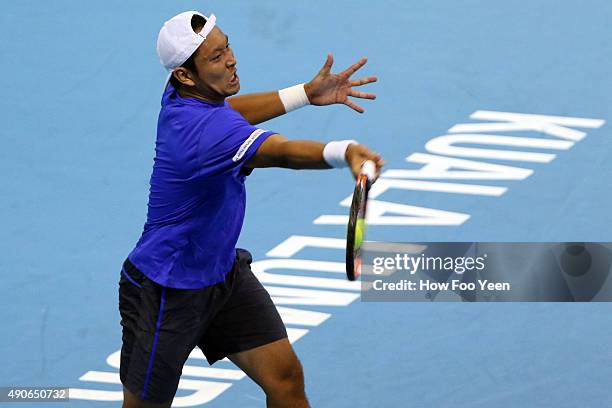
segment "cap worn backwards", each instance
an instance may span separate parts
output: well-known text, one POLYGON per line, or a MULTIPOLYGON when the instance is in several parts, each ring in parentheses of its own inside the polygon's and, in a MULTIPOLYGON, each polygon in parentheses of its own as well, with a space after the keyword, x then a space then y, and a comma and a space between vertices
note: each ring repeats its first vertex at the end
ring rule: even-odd
POLYGON ((169 71, 183 64, 197 49, 210 33, 215 26, 216 18, 214 14, 207 17, 196 11, 188 11, 179 14, 166 21, 160 30, 157 41, 157 51, 161 64, 169 71), (195 33, 191 25, 191 20, 194 15, 198 15, 206 19, 206 23, 199 33, 195 33))

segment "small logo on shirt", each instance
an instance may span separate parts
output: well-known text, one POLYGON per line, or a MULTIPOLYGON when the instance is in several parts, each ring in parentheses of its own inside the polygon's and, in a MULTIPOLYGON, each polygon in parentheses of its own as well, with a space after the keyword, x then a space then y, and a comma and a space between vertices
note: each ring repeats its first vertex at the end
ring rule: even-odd
POLYGON ((242 144, 239 148, 237 152, 232 159, 233 162, 236 162, 240 160, 244 155, 248 149, 252 144, 262 133, 267 132, 264 130, 260 129, 256 129, 242 144))

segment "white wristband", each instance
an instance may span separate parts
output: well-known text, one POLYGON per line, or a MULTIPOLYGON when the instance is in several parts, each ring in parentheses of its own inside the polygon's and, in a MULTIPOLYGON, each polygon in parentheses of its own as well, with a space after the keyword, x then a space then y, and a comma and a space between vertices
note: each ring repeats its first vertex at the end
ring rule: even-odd
POLYGON ((330 166, 336 168, 345 167, 349 166, 346 160, 346 150, 350 144, 358 144, 358 142, 354 140, 343 140, 341 141, 333 141, 326 144, 323 150, 323 158, 330 166))
POLYGON ((281 101, 285 108, 286 113, 290 112, 294 110, 310 104, 304 88, 304 84, 302 83, 291 87, 282 89, 278 91, 281 101))

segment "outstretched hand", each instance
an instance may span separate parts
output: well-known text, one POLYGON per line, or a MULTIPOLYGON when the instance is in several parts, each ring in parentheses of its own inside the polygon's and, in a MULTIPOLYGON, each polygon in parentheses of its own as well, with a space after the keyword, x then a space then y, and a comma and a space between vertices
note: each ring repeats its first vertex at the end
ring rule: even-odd
POLYGON ((307 97, 312 105, 344 104, 356 111, 360 113, 364 113, 364 108, 352 101, 349 97, 368 99, 375 99, 376 95, 372 93, 368 93, 355 90, 352 88, 378 81, 375 76, 363 77, 352 81, 351 76, 367 62, 367 58, 362 58, 345 70, 336 74, 330 72, 333 64, 333 54, 328 54, 326 62, 316 76, 304 86, 307 97))

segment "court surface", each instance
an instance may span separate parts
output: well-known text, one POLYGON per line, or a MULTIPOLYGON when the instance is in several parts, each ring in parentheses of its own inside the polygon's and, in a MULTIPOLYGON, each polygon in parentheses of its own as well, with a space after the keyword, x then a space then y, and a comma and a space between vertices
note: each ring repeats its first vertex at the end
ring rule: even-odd
MULTIPOLYGON (((122 343, 116 297, 121 263, 138 238, 145 219, 149 177, 153 160, 156 119, 165 74, 155 55, 155 38, 162 22, 179 11, 193 9, 215 13, 237 56, 243 93, 277 89, 311 79, 331 50, 339 71, 365 54, 370 60, 362 74, 377 74, 380 82, 367 88, 378 94, 378 101, 364 103, 367 112, 360 116, 344 106, 306 108, 263 125, 289 137, 321 140, 356 138, 383 153, 390 169, 415 169, 422 166, 405 160, 411 153, 427 153, 426 144, 458 124, 492 122, 469 117, 477 111, 513 112, 590 119, 567 127, 583 134, 565 149, 495 147, 556 155, 549 163, 479 159, 533 170, 526 179, 501 181, 437 180, 504 187, 504 194, 493 196, 389 188, 378 199, 398 204, 468 214, 470 218, 457 225, 370 225, 368 239, 390 241, 610 241, 612 80, 611 2, 605 1, 422 1, 200 2, 109 2, 8 1, 0 14, 2 67, 0 182, 1 307, 2 320, 0 386, 65 386, 74 389, 69 407, 112 407, 120 389, 114 356, 122 343)), ((286 317, 306 374, 308 396, 315 407, 612 407, 609 387, 612 368, 610 305, 543 303, 361 303, 354 285, 331 290, 314 304, 286 297, 290 285, 266 284, 284 303, 286 317)), ((248 181, 248 211, 240 242, 269 273, 341 279, 336 267, 344 258, 337 246, 346 226, 321 223, 320 216, 348 214, 340 202, 351 194, 353 183, 347 171, 307 172, 257 169, 248 181), (286 243, 291 236, 334 238, 300 249, 286 243)), ((211 371, 202 359, 192 358, 179 395, 184 406, 261 407, 265 398, 257 386, 223 361, 211 371)), ((568 141, 539 132, 505 131, 484 133, 568 141)))

